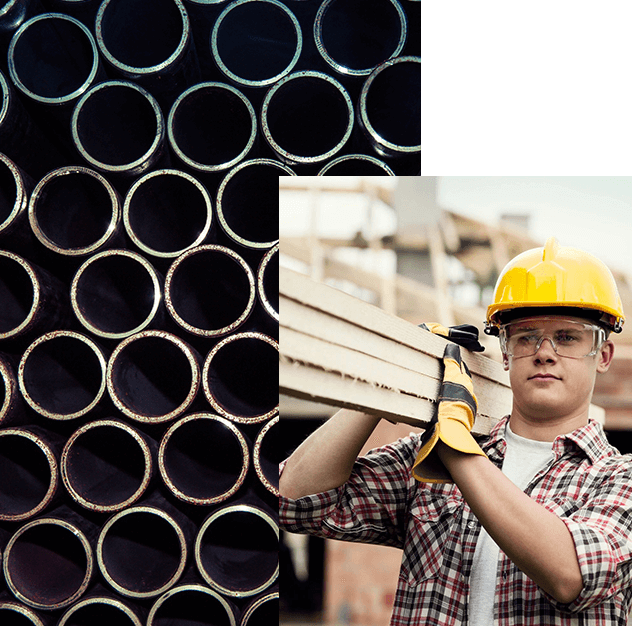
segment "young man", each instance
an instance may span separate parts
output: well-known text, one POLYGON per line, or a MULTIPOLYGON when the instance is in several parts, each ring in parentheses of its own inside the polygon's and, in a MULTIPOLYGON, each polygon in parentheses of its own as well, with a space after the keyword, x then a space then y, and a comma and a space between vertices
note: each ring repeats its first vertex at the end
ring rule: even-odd
POLYGON ((608 333, 621 330, 624 318, 617 287, 608 268, 591 254, 560 246, 551 238, 543 248, 526 251, 507 265, 497 283, 494 302, 487 311, 487 333, 498 334, 513 393, 512 413, 500 421, 488 436, 475 440, 470 434, 476 403, 467 369, 460 362, 459 347, 448 344, 437 421, 422 435, 415 434, 356 459, 380 419, 344 409, 337 413, 303 443, 282 466, 280 510, 281 523, 288 531, 313 533, 324 537, 401 547, 403 555, 391 625, 541 626, 545 624, 626 625, 632 597, 632 462, 608 444, 601 426, 587 417, 597 373, 607 372, 615 350, 608 333))

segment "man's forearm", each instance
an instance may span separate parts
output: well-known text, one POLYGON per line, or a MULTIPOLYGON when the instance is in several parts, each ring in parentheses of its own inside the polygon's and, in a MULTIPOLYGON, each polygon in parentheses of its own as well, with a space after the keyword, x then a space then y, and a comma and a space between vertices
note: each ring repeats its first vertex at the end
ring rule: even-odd
POLYGON ((281 495, 294 499, 335 488, 343 484, 349 478, 356 458, 379 422, 380 418, 345 409, 341 409, 303 442, 289 458, 280 479, 279 488, 281 495))

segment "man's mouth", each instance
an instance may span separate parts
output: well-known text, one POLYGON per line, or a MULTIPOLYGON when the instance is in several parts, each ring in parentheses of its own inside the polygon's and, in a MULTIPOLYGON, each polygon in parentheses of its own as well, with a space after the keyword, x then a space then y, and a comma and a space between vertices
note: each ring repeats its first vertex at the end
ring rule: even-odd
POLYGON ((528 378, 530 379, 528 380, 560 380, 560 378, 551 374, 537 374, 528 378))

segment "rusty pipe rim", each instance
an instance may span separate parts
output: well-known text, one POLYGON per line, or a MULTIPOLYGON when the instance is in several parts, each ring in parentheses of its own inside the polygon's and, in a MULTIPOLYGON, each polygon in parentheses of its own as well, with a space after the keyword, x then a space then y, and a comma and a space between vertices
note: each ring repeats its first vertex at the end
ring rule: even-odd
POLYGON ((318 172, 317 176, 333 175, 337 174, 330 174, 329 171, 337 166, 351 162, 357 161, 374 166, 382 171, 382 173, 372 175, 382 175, 395 176, 395 174, 391 168, 384 162, 370 155, 358 154, 351 154, 338 157, 329 162, 318 172))
POLYGON ((146 330, 124 339, 114 350, 108 362, 106 378, 108 392, 118 410, 127 416, 139 422, 150 423, 160 423, 170 421, 182 415, 191 405, 199 392, 200 380, 200 366, 193 350, 190 345, 177 336, 162 330, 146 330), (126 404, 117 390, 116 380, 118 361, 122 353, 132 344, 137 341, 142 341, 153 338, 167 341, 174 345, 184 356, 189 365, 191 374, 191 383, 187 395, 179 406, 166 413, 157 415, 149 415, 142 413, 126 404))
POLYGON ((254 446, 253 455, 253 460, 256 472, 259 479, 266 489, 276 496, 280 496, 278 486, 273 484, 264 471, 262 464, 262 448, 265 442, 265 438, 271 429, 275 428, 279 423, 279 418, 278 416, 265 424, 258 435, 254 446))
POLYGON ((354 114, 352 101, 346 89, 333 77, 318 71, 305 70, 290 74, 275 83, 268 91, 265 96, 262 104, 261 125, 263 134, 273 151, 286 163, 307 164, 314 164, 329 159, 339 152, 346 143, 350 136, 354 125, 354 114), (336 91, 338 96, 342 98, 345 107, 347 120, 345 129, 335 145, 321 154, 311 155, 298 155, 282 147, 273 136, 268 119, 275 95, 293 80, 310 79, 321 80, 336 91))
POLYGON ((44 626, 44 623, 37 614, 28 607, 13 601, 0 601, 0 621, 2 621, 2 613, 6 611, 15 613, 27 619, 34 626, 44 626))
POLYGON ((232 332, 244 323, 251 313, 255 303, 255 281, 253 272, 243 258, 231 249, 223 246, 208 244, 189 250, 176 259, 168 270, 165 282, 165 301, 168 312, 180 326, 192 334, 205 337, 216 337, 232 332), (177 273, 187 261, 195 255, 208 252, 214 252, 224 255, 238 265, 242 269, 248 283, 249 291, 247 303, 237 318, 225 325, 218 328, 207 329, 195 326, 185 320, 175 303, 173 294, 174 284, 177 280, 177 273))
POLYGON ((39 306, 41 295, 41 286, 34 270, 29 262, 25 259, 18 255, 8 251, 0 250, 0 257, 4 257, 16 263, 21 271, 25 272, 31 284, 33 296, 32 300, 32 304, 29 311, 23 321, 13 328, 4 332, 0 332, 0 340, 7 339, 17 336, 27 329, 33 321, 39 306))
POLYGON ((37 239, 46 247, 56 253, 68 256, 84 256, 94 253, 106 243, 113 235, 120 221, 121 211, 119 196, 109 181, 99 173, 89 168, 80 166, 66 166, 50 172, 39 181, 32 194, 28 206, 28 213, 30 225, 37 239), (47 186, 57 181, 62 177, 74 175, 88 176, 96 180, 106 193, 111 205, 111 216, 108 224, 102 236, 89 245, 80 247, 65 247, 52 240, 42 229, 37 213, 39 203, 43 202, 47 192, 47 186))
POLYGON ((278 400, 275 407, 269 409, 261 413, 252 415, 242 415, 228 409, 220 403, 209 381, 209 375, 211 366, 218 353, 226 346, 238 341, 243 340, 253 339, 261 341, 269 345, 278 352, 279 348, 278 343, 270 337, 262 333, 256 332, 244 332, 231 335, 218 342, 211 350, 207 356, 204 363, 202 378, 204 392, 207 399, 216 412, 234 422, 246 424, 260 423, 276 415, 279 409, 278 400))
POLYGON ((6 548, 3 559, 3 568, 5 579, 12 593, 22 602, 33 608, 45 610, 54 610, 64 608, 75 602, 87 589, 93 574, 94 562, 92 551, 88 539, 80 529, 64 520, 56 518, 38 518, 21 527, 11 538, 6 548), (17 586, 12 573, 11 561, 12 553, 16 543, 30 530, 45 525, 57 526, 67 531, 80 543, 86 558, 85 574, 81 583, 75 591, 68 597, 57 602, 47 603, 39 601, 24 594, 17 586))
POLYGON ((123 220, 126 231, 132 241, 142 250, 148 254, 163 258, 172 258, 177 257, 188 250, 201 245, 208 235, 212 225, 212 200, 205 186, 200 183, 197 179, 185 172, 172 169, 163 169, 149 172, 136 181, 129 190, 124 201, 123 212, 123 220), (206 207, 206 217, 202 228, 194 240, 183 248, 175 251, 160 251, 143 242, 133 226, 131 214, 134 196, 141 186, 146 185, 151 182, 153 178, 169 176, 182 179, 191 184, 202 197, 206 207))
POLYGON ((166 512, 156 507, 147 505, 138 505, 118 512, 108 520, 102 528, 98 538, 96 552, 98 566, 103 576, 110 586, 123 595, 139 599, 156 597, 164 593, 175 584, 183 573, 188 555, 187 545, 185 535, 176 521, 166 512), (115 524, 125 517, 140 514, 155 515, 167 522, 174 532, 180 549, 180 557, 176 570, 170 578, 158 588, 146 591, 140 591, 126 588, 116 580, 110 572, 105 561, 104 552, 104 544, 110 531, 115 524))
POLYGON ((144 626, 134 611, 119 599, 105 596, 95 596, 81 600, 67 610, 63 615, 56 626, 65 626, 71 618, 78 612, 83 611, 87 608, 89 609, 95 606, 101 606, 105 605, 121 612, 125 617, 129 618, 129 623, 134 626, 144 626))
POLYGON ((143 330, 152 323, 158 311, 162 298, 162 288, 158 275, 153 267, 142 255, 126 249, 112 249, 95 254, 84 262, 76 272, 71 285, 71 302, 73 310, 81 324, 92 333, 100 337, 111 339, 123 339, 143 330), (84 313, 79 301, 80 282, 84 273, 92 264, 110 256, 123 256, 134 260, 145 270, 151 282, 154 292, 150 310, 145 319, 135 327, 121 332, 111 332, 102 330, 89 320, 84 313))
POLYGON ((182 34, 175 50, 163 61, 151 66, 132 66, 114 57, 105 42, 103 31, 103 23, 105 12, 111 0, 104 0, 100 5, 97 14, 95 22, 96 41, 99 49, 108 62, 121 71, 134 76, 138 75, 142 76, 150 74, 156 74, 166 69, 178 61, 185 53, 191 37, 191 26, 188 14, 184 6, 180 0, 173 0, 179 12, 182 23, 182 34))
POLYGON ((242 617, 240 626, 248 626, 250 619, 255 616, 262 606, 269 603, 273 603, 276 601, 278 606, 279 596, 279 592, 274 592, 262 596, 253 601, 248 607, 242 617))
POLYGON ((197 593, 206 595, 212 598, 218 602, 220 606, 224 609, 229 620, 230 626, 236 626, 236 621, 234 613, 230 605, 222 596, 212 589, 199 584, 185 584, 171 589, 159 598, 152 607, 148 616, 147 622, 147 626, 154 626, 157 614, 159 613, 163 606, 171 602, 178 594, 191 593, 197 593))
POLYGON ((2 385, 2 402, 0 405, 0 427, 7 418, 16 402, 19 391, 18 382, 16 377, 6 361, 0 353, 0 381, 2 385))
POLYGON ((89 510, 100 512, 117 512, 124 508, 133 504, 139 499, 148 488, 153 472, 153 464, 151 452, 149 446, 142 436, 133 428, 122 421, 111 419, 106 419, 87 423, 75 431, 67 441, 62 451, 60 469, 62 480, 67 490, 75 502, 89 510), (138 487, 132 494, 124 500, 114 504, 104 504, 87 498, 75 485, 76 480, 69 468, 71 454, 73 447, 81 437, 92 430, 103 427, 118 429, 131 436, 138 445, 142 454, 144 462, 144 469, 142 478, 138 487))
POLYGON ((247 442, 239 429, 230 421, 219 416, 206 413, 198 413, 183 418, 171 426, 164 435, 159 448, 158 459, 159 469, 163 480, 168 489, 178 498, 185 502, 196 505, 210 505, 225 501, 237 492, 244 483, 249 467, 249 454, 247 442), (184 428, 192 422, 197 422, 201 420, 206 420, 220 424, 234 437, 241 451, 242 461, 240 472, 232 485, 222 493, 212 497, 194 497, 187 493, 177 486, 167 466, 167 462, 165 458, 168 453, 169 442, 179 429, 184 428))
POLYGON ((10 437, 14 436, 23 438, 34 444, 37 449, 44 457, 49 469, 50 479, 46 492, 38 504, 27 511, 12 514, 0 511, 0 521, 16 522, 20 522, 34 517, 43 511, 51 502, 57 490, 59 481, 58 476, 58 462, 54 453, 50 446, 40 437, 36 434, 28 430, 19 428, 5 428, 0 430, 0 437, 10 437))
POLYGON ((93 37, 89 29, 80 21, 68 15, 61 13, 44 13, 33 17, 21 25, 12 37, 8 52, 9 73, 14 84, 26 95, 35 101, 50 105, 61 105, 71 102, 86 93, 89 88, 93 84, 99 70, 99 53, 93 37), (21 38, 27 30, 40 21, 56 19, 69 22, 79 29, 89 44, 92 54, 92 64, 88 75, 82 84, 69 93, 58 97, 47 97, 36 93, 26 86, 18 74, 15 65, 15 54, 21 38))
POLYGON ((247 168, 258 167, 263 166, 279 170, 279 175, 283 175, 296 176, 296 174, 289 166, 271 159, 261 158, 257 158, 240 163, 227 174, 218 186, 216 207, 218 218, 223 229, 229 236, 230 238, 246 247, 256 249, 266 249, 275 244, 278 240, 278 233, 275 239, 267 241, 255 241, 244 237, 237 233, 234 226, 231 226, 228 222, 227 215, 231 214, 230 210, 225 211, 225 207, 226 201, 224 197, 230 184, 235 184, 235 178, 241 176, 247 168))
MULTIPOLYGON (((25 182, 21 172, 12 160, 0 152, 0 167, 6 167, 13 178, 15 183, 15 197, 11 211, 8 214, 0 223, 0 233, 5 230, 8 230, 21 212, 26 210, 28 206, 28 195, 25 182)), ((0 109, 0 126, 2 123, 2 119, 5 113, 0 109)), ((0 81, 3 80, 2 74, 0 74, 0 81)))
POLYGON ((277 0, 236 0, 228 5, 217 18, 211 34, 211 50, 213 58, 222 73, 234 81, 242 85, 250 87, 262 87, 270 85, 274 83, 290 73, 298 61, 302 50, 302 33, 300 25, 297 19, 291 10, 283 4, 277 0), (279 10, 287 17, 296 37, 296 44, 294 53, 292 58, 285 68, 274 76, 258 80, 252 80, 239 76, 229 69, 223 59, 219 49, 218 42, 219 30, 223 22, 230 12, 241 6, 252 2, 269 4, 275 7, 279 10))
POLYGON ((105 374, 107 366, 105 358, 101 350, 90 337, 74 331, 59 330, 47 333, 41 336, 32 343, 23 354, 18 367, 18 381, 21 394, 32 409, 47 418, 54 420, 72 420, 83 416, 90 412, 102 399, 106 386, 105 374), (92 353, 96 358, 101 375, 101 381, 94 397, 89 403, 80 409, 67 413, 55 412, 44 407, 34 398, 26 382, 26 373, 29 357, 45 343, 65 338, 76 340, 88 346, 92 353))
POLYGON ((269 586, 277 579, 279 572, 278 559, 275 568, 256 588, 238 589, 230 588, 215 580, 205 567, 203 553, 202 555, 204 537, 210 526, 225 516, 243 513, 257 517, 270 527, 275 535, 278 543, 279 535, 279 530, 278 526, 267 513, 257 507, 246 504, 238 504, 221 508, 209 516, 201 526, 195 541, 195 560, 199 572, 207 583, 214 589, 224 595, 239 598, 249 597, 258 594, 269 586))
POLYGON ((260 263, 257 274, 257 288, 260 300, 265 310, 271 317, 277 321, 279 321, 279 311, 274 308, 270 301, 266 291, 265 282, 266 272, 269 268, 270 263, 274 256, 279 254, 280 249, 278 244, 277 244, 265 254, 260 263))
MULTIPOLYGON (((9 84, 6 79, 3 72, 0 69, 0 94, 1 98, 0 103, 0 129, 4 123, 5 124, 11 102, 11 92, 9 84)), ((0 11, 0 17, 1 15, 1 9, 0 11)))

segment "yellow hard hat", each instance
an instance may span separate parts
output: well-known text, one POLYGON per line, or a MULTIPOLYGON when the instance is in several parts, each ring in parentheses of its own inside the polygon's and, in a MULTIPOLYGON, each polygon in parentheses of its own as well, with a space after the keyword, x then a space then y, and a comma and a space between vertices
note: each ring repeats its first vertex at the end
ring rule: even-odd
POLYGON ((591 317, 615 332, 620 332, 625 319, 622 304, 614 278, 608 267, 593 255, 573 247, 560 246, 555 238, 550 237, 543 248, 531 249, 520 254, 507 264, 501 273, 495 286, 493 303, 488 307, 485 333, 497 335, 501 319, 505 320, 509 314, 522 316, 537 313, 537 307, 561 308, 563 313, 573 314, 569 309, 582 309, 574 315, 591 317), (526 310, 532 308, 536 309, 533 313, 526 310))

